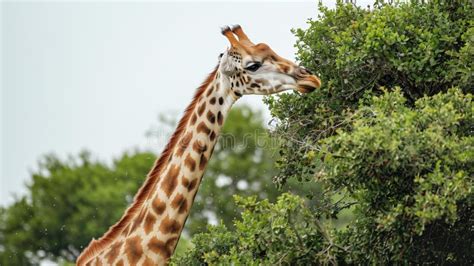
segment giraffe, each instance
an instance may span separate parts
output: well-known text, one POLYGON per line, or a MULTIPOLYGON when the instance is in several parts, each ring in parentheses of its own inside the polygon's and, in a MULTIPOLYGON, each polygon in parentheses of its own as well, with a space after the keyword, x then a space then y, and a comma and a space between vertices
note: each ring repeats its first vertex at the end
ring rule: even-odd
POLYGON ((98 240, 93 239, 77 259, 77 265, 166 265, 176 246, 198 189, 207 164, 211 156, 219 134, 229 110, 236 101, 244 95, 256 94, 267 95, 291 89, 304 93, 312 92, 321 85, 319 78, 296 64, 279 56, 265 43, 253 44, 238 24, 232 27, 227 26, 222 28, 222 33, 230 43, 230 47, 223 53, 219 55, 218 64, 197 90, 186 110, 170 140, 148 174, 144 183, 135 196, 133 202, 118 222, 114 225, 98 240))

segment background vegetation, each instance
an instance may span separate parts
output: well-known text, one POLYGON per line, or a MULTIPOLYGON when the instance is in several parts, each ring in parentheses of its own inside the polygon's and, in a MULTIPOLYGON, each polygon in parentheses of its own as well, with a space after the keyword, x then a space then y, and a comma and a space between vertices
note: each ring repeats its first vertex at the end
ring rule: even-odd
MULTIPOLYGON (((378 0, 371 9, 339 1, 334 10, 320 5, 317 19, 308 21, 309 29, 296 31, 299 62, 320 75, 324 85, 319 91, 306 95, 291 93, 265 98, 276 122, 270 137, 264 133, 261 115, 245 107, 232 111, 208 169, 172 263, 179 265, 218 264, 391 264, 474 264, 473 239, 474 111, 472 96, 474 89, 472 65, 474 60, 474 9, 470 1, 409 1, 402 3, 386 3, 378 0), (218 222, 205 230, 205 224, 218 222), (276 145, 259 145, 271 141, 276 145)), ((100 235, 119 218, 143 180, 156 155, 149 152, 136 151, 122 154, 111 165, 95 160, 87 151, 63 161, 51 154, 42 159, 28 186, 29 193, 7 208, 0 208, 0 265, 22 265, 37 264, 46 258, 58 262, 73 261, 91 238, 100 235)))

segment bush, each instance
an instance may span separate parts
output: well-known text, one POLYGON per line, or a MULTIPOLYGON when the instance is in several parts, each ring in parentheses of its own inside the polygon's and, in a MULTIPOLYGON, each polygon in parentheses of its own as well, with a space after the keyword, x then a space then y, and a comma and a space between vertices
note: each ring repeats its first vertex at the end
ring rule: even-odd
POLYGON ((243 210, 241 220, 235 220, 235 231, 230 231, 223 225, 209 227, 209 232, 200 234, 193 238, 194 248, 189 252, 173 258, 172 265, 190 265, 211 264, 230 265, 234 264, 243 265, 251 265, 296 264, 305 265, 315 262, 326 263, 335 259, 332 253, 333 248, 332 239, 324 227, 307 207, 302 198, 284 192, 273 205, 268 200, 256 201, 256 197, 245 198, 235 197, 236 202, 243 210))
POLYGON ((311 179, 315 172, 315 166, 303 157, 317 145, 319 140, 335 134, 336 129, 349 126, 343 121, 357 109, 359 101, 368 91, 380 96, 379 87, 383 86, 389 89, 399 86, 407 100, 406 105, 413 105, 416 100, 426 95, 434 95, 455 86, 465 93, 473 92, 474 32, 474 10, 471 1, 409 1, 404 3, 390 4, 377 1, 372 9, 365 9, 352 4, 343 4, 339 0, 335 10, 319 5, 320 13, 317 20, 308 20, 309 28, 305 30, 299 29, 294 31, 298 39, 296 46, 298 50, 297 56, 301 63, 320 75, 323 85, 320 91, 307 95, 287 94, 266 98, 273 116, 279 121, 275 135, 284 141, 280 152, 283 156, 278 164, 281 170, 277 183, 282 184, 289 178, 293 177, 302 180, 311 179))
POLYGON ((474 106, 471 95, 464 95, 458 90, 453 89, 445 93, 419 99, 412 108, 406 106, 406 100, 399 90, 371 99, 368 106, 361 106, 350 120, 351 130, 341 130, 334 136, 324 140, 324 173, 320 175, 320 179, 328 184, 330 190, 345 190, 350 197, 358 202, 356 210, 356 220, 350 225, 349 230, 340 235, 341 245, 345 245, 351 251, 341 257, 348 262, 366 263, 370 262, 385 263, 396 261, 400 262, 441 264, 445 262, 458 263, 474 262, 471 240, 474 234, 470 226, 474 225, 472 213, 474 160, 474 138, 471 133, 474 126, 474 106))

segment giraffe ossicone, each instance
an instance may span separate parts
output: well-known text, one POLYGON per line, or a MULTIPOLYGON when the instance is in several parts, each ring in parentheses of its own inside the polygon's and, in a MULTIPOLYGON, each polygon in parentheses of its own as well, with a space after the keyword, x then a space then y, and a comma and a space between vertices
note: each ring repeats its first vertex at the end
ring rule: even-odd
POLYGON ((219 134, 228 113, 234 102, 244 95, 251 94, 267 95, 287 90, 295 90, 305 94, 320 87, 321 83, 318 77, 292 62, 279 56, 267 45, 262 43, 253 44, 238 24, 234 26, 222 28, 222 34, 226 36, 231 46, 220 55, 218 65, 197 90, 170 140, 148 174, 144 183, 135 196, 134 201, 118 222, 114 225, 98 240, 92 240, 77 259, 77 265, 166 265, 174 251, 195 197, 207 164, 211 156, 219 134))

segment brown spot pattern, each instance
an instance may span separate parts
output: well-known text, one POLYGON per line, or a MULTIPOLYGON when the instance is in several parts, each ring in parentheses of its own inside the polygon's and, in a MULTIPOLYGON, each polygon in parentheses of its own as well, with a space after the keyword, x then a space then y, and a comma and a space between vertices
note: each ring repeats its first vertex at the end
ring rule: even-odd
POLYGON ((161 215, 165 210, 166 208, 166 204, 159 199, 160 198, 155 198, 152 203, 152 207, 155 212, 157 215, 161 215))
POLYGON ((179 237, 173 237, 169 238, 166 242, 166 246, 170 249, 171 252, 171 254, 174 249, 175 245, 177 244, 178 238, 179 237))
POLYGON ((215 141, 214 140, 216 136, 215 132, 213 130, 210 135, 211 136, 209 136, 211 141, 215 141))
POLYGON ((219 101, 218 99, 220 105, 223 105, 224 101, 225 100, 221 97, 219 97, 219 101))
POLYGON ((207 159, 205 155, 203 153, 200 158, 199 167, 200 170, 204 170, 205 167, 207 163, 207 159))
POLYGON ((204 122, 201 122, 197 127, 197 133, 201 133, 201 132, 206 134, 206 135, 210 133, 210 129, 208 128, 204 122))
POLYGON ((208 111, 207 116, 207 118, 212 124, 215 123, 216 118, 213 112, 212 111, 208 111))
POLYGON ((148 212, 146 208, 143 208, 140 212, 138 218, 137 216, 137 220, 141 222, 144 218, 147 213, 148 212))
POLYGON ((144 230, 146 234, 149 234, 153 229, 155 223, 157 219, 153 213, 149 212, 145 218, 144 221, 144 230))
POLYGON ((179 214, 180 213, 184 213, 187 209, 187 201, 185 197, 181 194, 177 194, 173 200, 172 199, 171 205, 174 209, 178 209, 179 214))
POLYGON ((196 140, 193 144, 193 150, 197 152, 198 153, 202 153, 206 151, 207 149, 207 145, 203 143, 202 143, 198 140, 196 140))
POLYGON ((165 242, 158 240, 159 239, 155 236, 156 237, 151 238, 147 245, 149 249, 153 252, 161 255, 162 257, 167 258, 172 254, 170 253, 168 249, 165 242))
POLYGON ((193 179, 192 181, 188 181, 190 180, 188 179, 184 177, 183 176, 182 184, 184 187, 188 189, 188 191, 190 191, 194 189, 196 187, 197 183, 197 179, 193 179))
POLYGON ((141 224, 146 213, 146 209, 144 208, 143 208, 133 222, 133 224, 131 230, 131 231, 135 231, 136 228, 141 224))
POLYGON ((194 125, 196 123, 197 119, 197 116, 194 112, 191 118, 191 125, 194 125))
POLYGON ((217 115, 217 120, 219 125, 222 125, 223 121, 223 116, 221 112, 219 111, 217 115))
POLYGON ((167 215, 161 222, 159 229, 163 234, 175 233, 179 231, 181 228, 181 226, 179 222, 171 218, 167 215))
POLYGON ((195 161, 191 156, 189 153, 186 157, 184 162, 186 167, 187 167, 192 171, 194 171, 196 166, 196 162, 195 161))
POLYGON ((108 264, 112 264, 116 259, 119 254, 120 254, 120 250, 122 246, 123 242, 116 242, 110 246, 110 250, 109 251, 105 256, 106 259, 108 264))
POLYGON ((173 249, 174 245, 178 238, 174 237, 173 237, 169 239, 165 242, 160 240, 155 236, 155 237, 151 238, 147 245, 148 247, 151 251, 160 255, 164 258, 169 258, 172 254, 173 249))
POLYGON ((115 266, 124 266, 124 263, 122 258, 120 261, 119 260, 115 266))
POLYGON ((152 261, 154 260, 151 259, 147 256, 144 261, 142 265, 143 266, 153 266, 157 265, 152 261))
POLYGON ((189 191, 191 191, 196 187, 198 180, 199 179, 195 179, 190 182, 188 187, 187 187, 189 191))
POLYGON ((209 102, 210 104, 214 105, 216 102, 216 98, 214 97, 212 97, 209 102))
POLYGON ((96 263, 94 265, 98 266, 102 266, 102 262, 100 261, 99 257, 96 257, 96 259, 94 263, 96 263))
POLYGON ((182 155, 188 146, 191 140, 193 135, 192 132, 189 132, 182 138, 179 144, 178 150, 176 154, 179 156, 183 156, 182 155))
POLYGON ((189 179, 187 179, 187 178, 183 176, 181 180, 182 180, 182 184, 185 188, 186 187, 189 185, 189 179))
POLYGON ((166 175, 161 184, 161 188, 165 193, 169 198, 177 185, 177 179, 179 172, 179 166, 175 165, 171 165, 166 175))
POLYGON ((198 115, 200 116, 202 115, 204 111, 206 106, 205 102, 202 104, 201 105, 198 109, 198 115))
POLYGON ((140 244, 141 239, 139 236, 135 236, 126 240, 125 245, 125 252, 127 256, 128 260, 131 265, 136 265, 140 259, 143 253, 143 249, 141 245, 140 244))
POLYGON ((206 95, 206 96, 210 96, 210 95, 213 91, 213 87, 210 87, 207 92, 206 95))

